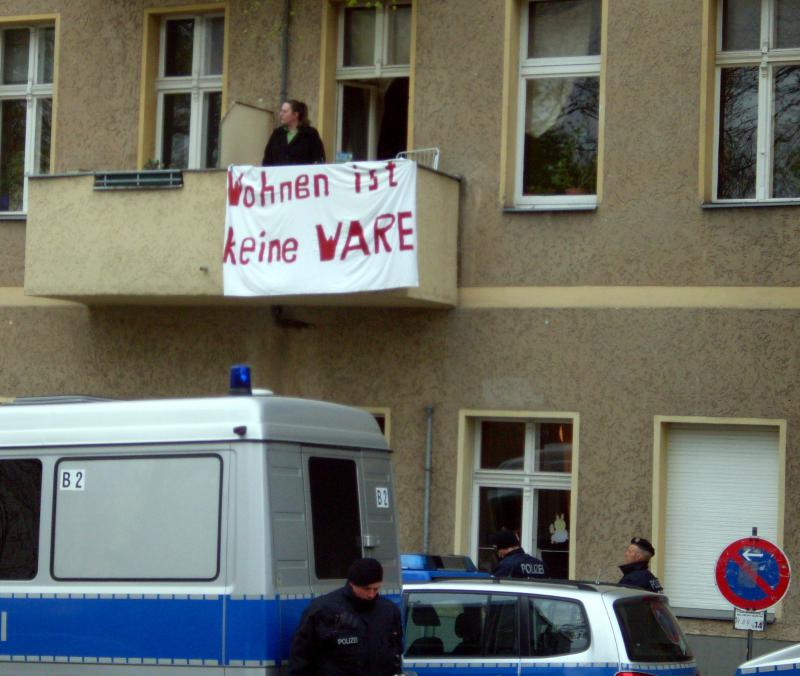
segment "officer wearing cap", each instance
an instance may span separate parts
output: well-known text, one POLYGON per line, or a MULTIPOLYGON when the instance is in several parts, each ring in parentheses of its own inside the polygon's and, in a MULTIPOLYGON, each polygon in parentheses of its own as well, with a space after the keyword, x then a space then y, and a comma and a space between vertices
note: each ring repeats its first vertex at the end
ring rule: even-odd
POLYGON ((527 578, 543 578, 547 577, 545 565, 541 560, 524 552, 515 531, 504 529, 492 535, 491 544, 496 548, 496 554, 499 560, 491 574, 496 577, 527 578))
POLYGON ((292 642, 290 654, 290 675, 295 676, 390 676, 401 672, 402 630, 399 610, 395 604, 378 595, 384 574, 380 562, 370 558, 355 560, 348 570, 347 581, 343 587, 313 600, 304 612, 292 642))
POLYGON ((649 561, 655 553, 654 547, 648 540, 638 537, 634 537, 624 552, 624 564, 619 566, 623 574, 619 584, 637 587, 650 591, 659 593, 663 591, 660 581, 649 569, 649 561))

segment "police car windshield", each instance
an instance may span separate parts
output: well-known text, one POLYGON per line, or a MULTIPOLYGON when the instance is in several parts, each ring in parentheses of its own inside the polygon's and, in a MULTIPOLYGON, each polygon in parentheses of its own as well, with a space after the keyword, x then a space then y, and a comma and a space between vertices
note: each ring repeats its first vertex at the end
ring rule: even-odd
POLYGON ((685 638, 674 617, 663 599, 655 596, 622 599, 615 602, 614 608, 621 627, 628 655, 631 661, 663 662, 690 661, 693 657, 685 638))

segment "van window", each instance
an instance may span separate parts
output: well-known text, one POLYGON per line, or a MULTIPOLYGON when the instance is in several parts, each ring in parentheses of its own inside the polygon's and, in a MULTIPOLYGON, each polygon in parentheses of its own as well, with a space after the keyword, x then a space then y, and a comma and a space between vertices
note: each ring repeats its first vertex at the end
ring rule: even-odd
POLYGON ((222 459, 217 455, 158 456, 94 457, 62 459, 57 463, 54 500, 54 526, 51 566, 53 578, 71 580, 185 580, 208 581, 215 579, 219 572, 222 472, 222 459))
POLYGON ((513 657, 518 655, 518 626, 517 597, 513 595, 438 592, 434 593, 410 593, 406 600, 406 618, 405 631, 406 657, 439 657, 443 656, 460 657, 513 657))
POLYGON ((629 598, 617 601, 614 606, 622 631, 628 656, 633 661, 661 662, 680 661, 689 661, 693 657, 685 638, 678 624, 664 600, 658 596, 629 598))
POLYGON ((360 538, 361 534, 356 464, 353 460, 322 457, 311 457, 308 462, 315 571, 317 579, 337 579, 346 578, 349 565, 361 556, 360 538))
POLYGON ((0 579, 9 580, 28 580, 36 577, 38 566, 38 550, 41 494, 42 466, 40 461, 31 459, 0 460, 0 579))
POLYGON ((566 599, 529 597, 529 634, 530 656, 551 656, 582 652, 589 647, 590 639, 589 625, 582 604, 566 599))

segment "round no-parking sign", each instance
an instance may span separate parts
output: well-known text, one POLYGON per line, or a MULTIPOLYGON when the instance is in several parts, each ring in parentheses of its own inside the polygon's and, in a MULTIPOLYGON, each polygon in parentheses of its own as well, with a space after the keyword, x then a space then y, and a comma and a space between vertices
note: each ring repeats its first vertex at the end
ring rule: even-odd
POLYGON ((789 562, 782 550, 771 542, 757 537, 748 537, 733 542, 723 550, 717 562, 715 571, 716 583, 723 596, 736 607, 745 610, 763 610, 778 603, 788 590, 791 573, 789 562))

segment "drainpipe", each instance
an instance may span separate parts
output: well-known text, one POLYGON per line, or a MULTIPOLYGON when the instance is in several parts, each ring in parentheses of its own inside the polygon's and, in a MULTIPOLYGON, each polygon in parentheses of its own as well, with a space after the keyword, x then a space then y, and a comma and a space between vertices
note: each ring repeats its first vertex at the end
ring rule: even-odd
POLYGON ((288 76, 289 24, 291 13, 291 0, 284 0, 283 9, 283 19, 281 31, 281 61, 280 84, 280 99, 279 106, 288 99, 288 76))
POLYGON ((425 407, 427 422, 426 444, 424 466, 424 502, 423 525, 423 553, 429 554, 429 531, 431 490, 432 458, 432 425, 434 408, 431 404, 425 407))

